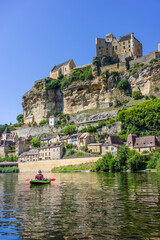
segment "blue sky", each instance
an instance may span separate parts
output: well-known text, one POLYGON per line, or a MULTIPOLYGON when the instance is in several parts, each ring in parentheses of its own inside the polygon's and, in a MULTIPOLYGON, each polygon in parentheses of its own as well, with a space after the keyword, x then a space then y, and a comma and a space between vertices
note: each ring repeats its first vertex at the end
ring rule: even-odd
POLYGON ((53 66, 69 59, 73 58, 77 66, 89 63, 91 62, 96 53, 95 42, 95 37, 105 37, 105 34, 111 32, 118 38, 123 35, 134 32, 135 36, 143 45, 143 54, 156 50, 160 41, 160 0, 133 0, 135 1, 126 0, 61 0, 0 0, 0 84, 1 88, 0 99, 0 124, 9 123, 15 123, 17 115, 23 112, 21 104, 23 94, 32 87, 35 81, 43 78, 49 76, 49 73, 53 66))

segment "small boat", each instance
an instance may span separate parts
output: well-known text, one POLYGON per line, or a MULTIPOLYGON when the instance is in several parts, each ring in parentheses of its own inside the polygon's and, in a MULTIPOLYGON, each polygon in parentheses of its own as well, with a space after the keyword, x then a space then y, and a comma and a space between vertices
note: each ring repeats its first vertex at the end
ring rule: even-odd
POLYGON ((46 179, 48 180, 30 180, 30 184, 32 185, 33 183, 35 185, 48 184, 51 182, 51 179, 46 179))

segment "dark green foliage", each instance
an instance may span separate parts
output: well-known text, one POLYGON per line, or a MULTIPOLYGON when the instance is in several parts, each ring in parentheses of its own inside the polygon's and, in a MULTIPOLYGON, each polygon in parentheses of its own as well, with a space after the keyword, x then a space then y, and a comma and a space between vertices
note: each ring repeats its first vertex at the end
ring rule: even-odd
POLYGON ((68 144, 66 144, 66 149, 72 149, 72 143, 68 144))
POLYGON ((74 150, 72 149, 70 149, 68 150, 66 155, 69 156, 73 155, 74 154, 74 150))
POLYGON ((32 147, 32 148, 36 148, 40 147, 41 143, 40 140, 36 139, 38 138, 33 138, 30 142, 30 143, 32 147))
POLYGON ((23 122, 23 116, 24 118, 23 114, 19 114, 16 119, 18 122, 18 123, 23 122))
POLYGON ((147 165, 147 168, 151 169, 155 169, 157 166, 158 162, 160 162, 160 151, 157 151, 155 152, 151 155, 147 165))
POLYGON ((146 163, 148 159, 148 157, 144 155, 142 155, 136 151, 134 150, 130 150, 128 146, 124 145, 119 148, 115 157, 109 152, 109 153, 101 158, 96 162, 95 167, 91 170, 96 171, 110 171, 108 170, 115 171, 120 171, 130 169, 128 170, 134 171, 144 169, 146 168, 146 163))
POLYGON ((16 156, 12 156, 14 155, 9 156, 7 155, 6 157, 2 158, 0 158, 0 162, 6 162, 4 161, 11 162, 17 162, 18 161, 18 157, 16 156))
POLYGON ((46 79, 46 89, 48 90, 52 89, 56 89, 60 87, 60 80, 58 79, 53 79, 50 78, 46 79))
POLYGON ((117 88, 121 90, 125 90, 129 88, 130 86, 130 85, 127 79, 124 79, 120 80, 117 86, 117 88))
POLYGON ((150 62, 151 64, 159 61, 158 60, 158 59, 152 58, 154 59, 150 60, 149 64, 150 62))
POLYGON ((44 126, 45 124, 49 124, 49 119, 44 119, 46 120, 41 120, 39 124, 40 126, 44 126))
POLYGON ((140 90, 136 91, 135 90, 132 94, 132 98, 135 100, 141 99, 143 96, 140 90))
POLYGON ((157 97, 152 94, 150 95, 150 99, 156 99, 157 97))
POLYGON ((60 74, 57 79, 61 80, 62 79, 64 78, 64 75, 60 73, 60 74))
POLYGON ((76 129, 76 126, 74 125, 70 125, 68 126, 67 126, 62 130, 65 135, 68 135, 69 133, 69 135, 74 133, 76 129))
POLYGON ((96 132, 96 130, 97 128, 93 126, 89 125, 88 126, 79 131, 80 132, 84 133, 85 132, 90 132, 91 133, 96 132))
POLYGON ((7 126, 8 128, 8 124, 3 124, 5 125, 0 125, 0 132, 3 132, 6 128, 7 126))
POLYGON ((145 65, 142 63, 135 63, 129 70, 129 72, 133 75, 138 72, 138 68, 142 67, 143 66, 145 65))
POLYGON ((0 173, 15 173, 19 172, 19 170, 17 166, 12 166, 10 167, 0 167, 0 173))
POLYGON ((142 133, 146 133, 146 135, 157 135, 160 130, 160 99, 155 98, 157 99, 152 100, 148 100, 143 103, 137 105, 127 110, 123 110, 118 112, 117 120, 122 122, 121 123, 121 130, 122 130, 121 134, 125 134, 134 133, 138 135, 142 133))

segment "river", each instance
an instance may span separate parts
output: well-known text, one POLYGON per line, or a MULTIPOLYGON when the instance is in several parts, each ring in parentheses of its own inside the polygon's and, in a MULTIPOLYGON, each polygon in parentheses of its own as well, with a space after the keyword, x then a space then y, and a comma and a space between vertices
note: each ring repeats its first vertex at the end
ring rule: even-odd
POLYGON ((55 239, 59 240, 63 239, 68 240, 85 240, 90 239, 94 240, 113 239, 119 240, 120 239, 160 239, 160 173, 145 172, 145 173, 48 173, 45 174, 46 177, 56 178, 56 181, 50 185, 30 187, 29 183, 24 180, 28 178, 34 178, 34 173, 0 174, 0 240, 33 239, 46 240, 55 239))

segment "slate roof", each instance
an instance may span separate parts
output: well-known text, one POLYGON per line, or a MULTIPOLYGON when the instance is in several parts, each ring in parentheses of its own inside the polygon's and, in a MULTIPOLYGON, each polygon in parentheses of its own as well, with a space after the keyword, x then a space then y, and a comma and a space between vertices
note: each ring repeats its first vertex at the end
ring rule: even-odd
POLYGON ((3 133, 11 133, 9 129, 7 128, 6 128, 3 133))
POLYGON ((134 148, 145 147, 147 147, 160 146, 160 143, 156 136, 148 136, 144 137, 136 138, 134 146, 134 148))
POLYGON ((131 38, 131 34, 126 34, 128 35, 125 35, 119 38, 119 42, 126 41, 126 40, 130 40, 131 38))
POLYGON ((58 65, 55 65, 51 71, 52 72, 56 72, 59 68, 68 64, 72 59, 69 60, 58 65))
POLYGON ((103 144, 104 146, 107 145, 123 145, 123 143, 121 139, 117 136, 109 136, 105 143, 103 144))

